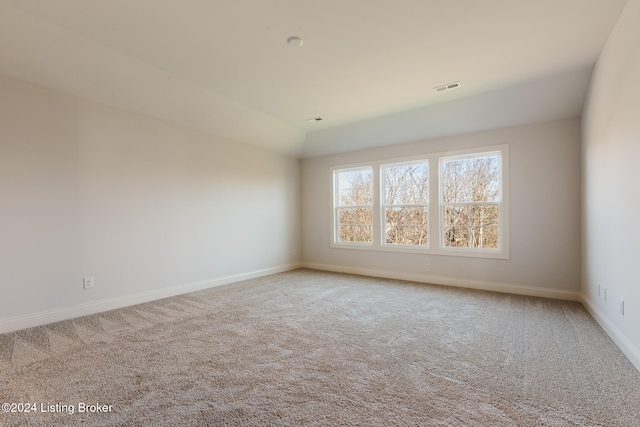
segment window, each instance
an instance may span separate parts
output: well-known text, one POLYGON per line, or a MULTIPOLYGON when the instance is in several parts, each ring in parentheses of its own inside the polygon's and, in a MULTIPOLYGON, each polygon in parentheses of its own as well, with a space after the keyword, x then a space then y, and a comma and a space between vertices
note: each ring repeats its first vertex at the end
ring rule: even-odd
POLYGON ((337 242, 371 243, 373 239, 372 229, 373 225, 373 172, 371 167, 353 169, 339 170, 335 172, 335 191, 334 211, 336 228, 336 238, 337 242))
POLYGON ((499 153, 484 153, 477 155, 466 155, 442 158, 440 162, 441 206, 441 246, 449 248, 462 248, 496 250, 500 250, 500 213, 502 209, 501 196, 501 157, 499 153))
POLYGON ((416 157, 378 161, 332 168, 333 185, 332 246, 342 248, 505 259, 509 259, 508 172, 508 144, 496 146, 423 155, 416 157))
POLYGON ((418 161, 420 162, 383 165, 381 170, 384 196, 382 214, 384 220, 385 245, 409 245, 428 246, 428 216, 429 194, 429 170, 427 161, 418 161))

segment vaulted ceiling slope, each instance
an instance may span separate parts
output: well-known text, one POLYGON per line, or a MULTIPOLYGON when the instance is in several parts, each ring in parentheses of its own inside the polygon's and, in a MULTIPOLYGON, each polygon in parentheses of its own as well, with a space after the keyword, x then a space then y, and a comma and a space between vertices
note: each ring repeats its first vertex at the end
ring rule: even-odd
POLYGON ((108 105, 155 117, 232 140, 256 145, 294 157, 309 157, 437 136, 579 115, 588 85, 590 72, 627 0, 325 0, 321 2, 301 0, 0 0, 0 74, 108 105), (460 80, 461 88, 436 94, 433 87, 460 80), (290 36, 300 36, 305 42, 300 48, 286 44, 290 36), (305 120, 319 115, 324 120, 310 123, 305 120))

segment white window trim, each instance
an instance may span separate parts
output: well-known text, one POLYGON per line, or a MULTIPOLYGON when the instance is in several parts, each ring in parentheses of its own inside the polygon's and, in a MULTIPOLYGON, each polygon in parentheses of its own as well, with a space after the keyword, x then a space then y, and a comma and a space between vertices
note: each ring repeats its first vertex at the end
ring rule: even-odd
MULTIPOLYGON (((372 248, 375 241, 375 234, 373 227, 375 227, 376 187, 376 175, 375 170, 370 163, 362 163, 336 167, 331 167, 332 193, 331 220, 332 237, 331 240, 331 247, 362 249, 372 248), (341 207, 338 203, 339 190, 335 172, 338 171, 342 172, 349 171, 367 170, 372 169, 373 183, 372 193, 373 198, 371 206, 359 206, 362 207, 371 208, 374 219, 372 225, 372 242, 345 242, 339 240, 339 227, 337 227, 337 211, 341 207)), ((357 208, 358 206, 353 206, 357 208)))
MULTIPOLYGON (((391 163, 381 162, 379 166, 379 194, 380 236, 380 244, 383 250, 399 251, 406 252, 426 252, 431 246, 432 236, 429 231, 431 218, 430 217, 432 185, 431 180, 431 174, 432 162, 423 155, 418 158, 412 158, 408 160, 397 161, 397 159, 391 163), (428 221, 427 245, 410 245, 392 244, 386 243, 386 214, 385 209, 387 205, 384 202, 386 189, 382 178, 384 167, 390 167, 417 164, 426 163, 429 171, 429 186, 428 190, 429 198, 427 205, 420 204, 414 206, 426 206, 428 211, 427 221, 428 221)), ((375 243, 375 234, 374 241, 375 243)))
POLYGON ((330 182, 332 199, 330 217, 331 236, 330 245, 333 248, 436 255, 496 259, 510 259, 509 179, 509 144, 499 144, 490 146, 485 146, 410 156, 331 166, 330 171, 330 182), (499 250, 450 247, 443 247, 441 237, 443 231, 441 223, 442 207, 440 201, 441 196, 440 163, 442 158, 451 158, 457 156, 480 155, 500 152, 501 158, 501 207, 499 224, 500 236, 500 246, 499 250), (428 246, 396 245, 383 244, 384 234, 382 194, 383 189, 380 182, 382 166, 421 161, 429 161, 429 191, 428 246), (337 198, 335 171, 354 170, 371 167, 373 171, 373 243, 347 242, 341 242, 337 240, 336 218, 337 198))
POLYGON ((485 258, 506 259, 510 259, 509 236, 509 179, 504 179, 509 177, 509 148, 508 144, 495 145, 497 146, 483 147, 451 151, 438 156, 438 233, 438 252, 447 255, 485 258), (440 179, 442 170, 443 161, 476 157, 481 157, 494 154, 498 154, 500 158, 500 178, 499 176, 500 187, 499 192, 501 200, 497 203, 499 208, 499 245, 498 249, 449 247, 443 245, 442 238, 444 234, 444 225, 442 220, 444 207, 442 199, 443 189, 442 191, 443 183, 440 179))

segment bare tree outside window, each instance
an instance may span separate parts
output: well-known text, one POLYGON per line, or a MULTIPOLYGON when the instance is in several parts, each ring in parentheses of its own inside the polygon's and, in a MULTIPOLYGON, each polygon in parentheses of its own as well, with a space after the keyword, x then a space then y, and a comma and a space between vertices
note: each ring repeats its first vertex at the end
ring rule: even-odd
POLYGON ((403 253, 413 253, 500 259, 510 259, 509 230, 509 144, 500 144, 490 146, 460 149, 444 152, 424 153, 393 159, 374 160, 357 164, 331 167, 332 188, 331 247, 403 253))
POLYGON ((384 182, 384 201, 383 208, 385 223, 385 243, 392 245, 415 245, 426 246, 428 242, 428 226, 429 170, 427 161, 422 161, 404 164, 388 165, 383 166, 382 171, 384 182))
POLYGON ((372 233, 373 217, 372 213, 373 199, 373 173, 372 168, 365 168, 336 171, 335 176, 335 182, 337 193, 335 204, 336 208, 336 219, 339 226, 337 239, 341 242, 348 242, 371 243, 373 239, 372 233))
POLYGON ((501 159, 499 154, 490 153, 485 155, 462 158, 443 159, 441 163, 443 246, 452 247, 499 249, 500 245, 499 226, 501 198, 500 190, 501 164, 501 159))

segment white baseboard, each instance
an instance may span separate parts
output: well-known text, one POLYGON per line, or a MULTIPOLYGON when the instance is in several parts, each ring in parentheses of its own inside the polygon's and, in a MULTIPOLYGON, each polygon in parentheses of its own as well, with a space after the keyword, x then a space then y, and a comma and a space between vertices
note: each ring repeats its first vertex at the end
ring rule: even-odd
POLYGON ((303 268, 343 273, 401 280, 416 282, 474 289, 521 295, 573 301, 581 301, 581 296, 580 292, 559 290, 544 288, 489 282, 444 277, 432 276, 377 270, 340 266, 311 263, 302 263, 303 268))
POLYGON ((585 294, 581 294, 581 301, 583 305, 596 321, 635 367, 640 372, 640 350, 632 344, 612 322, 607 318, 585 294))
POLYGON ((301 262, 282 266, 214 279, 192 283, 119 297, 79 305, 64 307, 53 310, 5 319, 0 319, 0 334, 19 330, 83 316, 107 311, 156 300, 224 285, 296 269, 302 267, 301 262))

